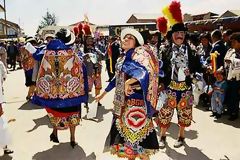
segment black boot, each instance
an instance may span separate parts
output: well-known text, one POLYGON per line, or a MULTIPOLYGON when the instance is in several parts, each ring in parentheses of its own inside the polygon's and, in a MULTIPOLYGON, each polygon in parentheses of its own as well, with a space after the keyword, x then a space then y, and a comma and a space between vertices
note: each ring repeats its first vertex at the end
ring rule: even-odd
POLYGON ((217 119, 221 118, 221 114, 216 113, 215 118, 217 119))
POLYGON ((53 133, 50 135, 50 141, 52 141, 56 143, 59 143, 58 137, 53 133))

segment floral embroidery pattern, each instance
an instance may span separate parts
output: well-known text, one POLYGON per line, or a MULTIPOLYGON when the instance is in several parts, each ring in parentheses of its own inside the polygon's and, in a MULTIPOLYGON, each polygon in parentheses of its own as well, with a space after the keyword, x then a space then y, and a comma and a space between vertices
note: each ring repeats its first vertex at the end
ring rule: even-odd
POLYGON ((52 99, 59 98, 64 99, 68 98, 72 98, 84 95, 85 94, 84 89, 84 81, 83 76, 82 63, 80 63, 80 60, 75 53, 74 54, 72 50, 61 50, 57 51, 47 50, 43 58, 41 66, 39 70, 38 78, 37 83, 37 90, 36 92, 37 96, 47 99, 52 99))

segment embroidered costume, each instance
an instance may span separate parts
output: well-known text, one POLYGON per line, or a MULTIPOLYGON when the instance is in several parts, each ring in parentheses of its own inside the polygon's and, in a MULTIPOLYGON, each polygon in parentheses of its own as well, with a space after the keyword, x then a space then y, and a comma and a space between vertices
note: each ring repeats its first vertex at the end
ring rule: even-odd
POLYGON ((87 84, 86 71, 83 66, 79 58, 76 53, 74 53, 72 49, 65 45, 62 41, 58 40, 51 40, 47 46, 39 69, 36 85, 36 94, 33 98, 33 102, 41 106, 46 107, 50 120, 53 126, 59 129, 63 129, 67 128, 71 125, 78 125, 80 120, 80 107, 81 103, 87 102, 88 97, 87 92, 87 84))
POLYGON ((110 133, 110 137, 111 153, 119 156, 125 158, 132 158, 148 156, 155 153, 158 148, 158 143, 152 119, 155 109, 157 101, 158 71, 158 62, 156 58, 153 54, 148 48, 144 47, 139 47, 137 48, 128 50, 125 56, 119 58, 116 67, 116 75, 105 90, 106 92, 110 91, 114 87, 116 87, 114 101, 114 116, 112 125, 110 133), (136 78, 138 81, 132 85, 135 88, 134 93, 129 96, 125 96, 124 89, 126 80, 131 78, 136 78))

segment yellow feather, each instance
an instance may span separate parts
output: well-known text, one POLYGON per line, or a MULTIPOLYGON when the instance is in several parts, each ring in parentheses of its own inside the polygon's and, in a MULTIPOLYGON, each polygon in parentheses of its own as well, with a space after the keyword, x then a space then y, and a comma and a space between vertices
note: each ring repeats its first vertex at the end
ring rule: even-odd
POLYGON ((178 23, 172 16, 171 12, 169 10, 169 6, 165 6, 167 7, 164 7, 162 11, 166 18, 167 18, 170 25, 171 26, 172 26, 177 23, 178 23))

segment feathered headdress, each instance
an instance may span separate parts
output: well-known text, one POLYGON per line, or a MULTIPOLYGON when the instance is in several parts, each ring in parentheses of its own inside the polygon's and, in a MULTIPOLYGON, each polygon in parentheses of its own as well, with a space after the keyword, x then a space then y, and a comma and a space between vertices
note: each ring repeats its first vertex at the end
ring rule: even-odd
POLYGON ((77 27, 78 27, 79 33, 81 36, 83 33, 82 28, 83 30, 83 24, 81 23, 79 23, 77 27))
POLYGON ((164 16, 168 19, 170 27, 171 26, 172 26, 176 24, 177 23, 181 23, 183 22, 182 18, 181 7, 180 2, 175 1, 171 1, 173 2, 168 6, 164 7, 162 11, 164 16))
POLYGON ((168 30, 167 22, 168 24, 168 22, 166 18, 164 17, 159 17, 157 20, 157 28, 163 35, 167 35, 166 34, 168 30))
POLYGON ((183 30, 184 31, 187 29, 184 27, 182 15, 180 2, 174 1, 172 1, 170 5, 163 8, 162 12, 164 16, 165 17, 159 17, 157 20, 157 26, 159 30, 161 33, 166 34, 169 27, 170 28, 171 26, 171 31, 183 30))
POLYGON ((86 36, 91 35, 91 30, 89 25, 88 24, 84 24, 83 27, 83 31, 85 35, 86 36))
POLYGON ((79 28, 76 26, 73 27, 73 32, 76 37, 79 35, 79 28))

